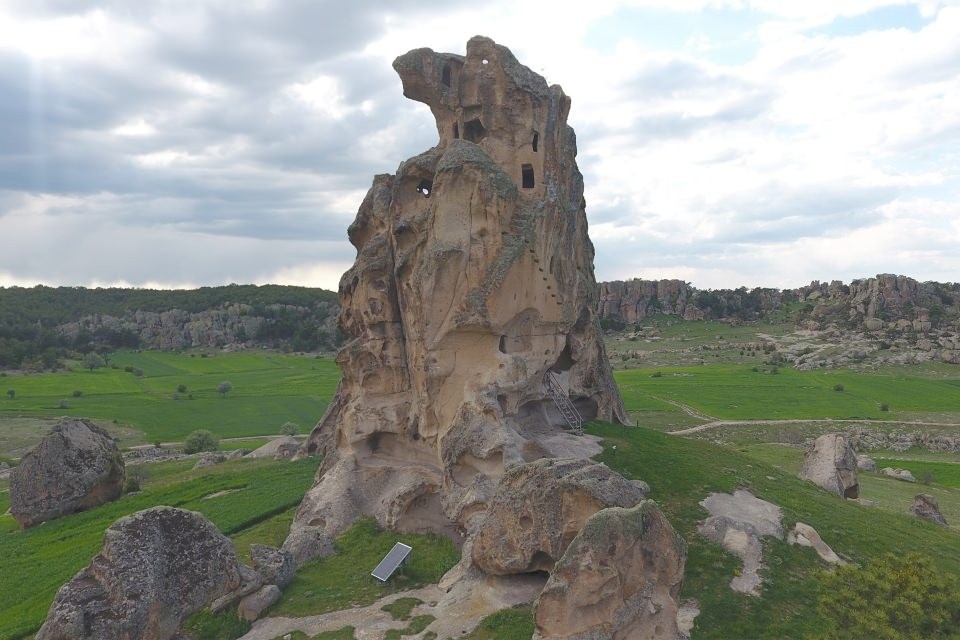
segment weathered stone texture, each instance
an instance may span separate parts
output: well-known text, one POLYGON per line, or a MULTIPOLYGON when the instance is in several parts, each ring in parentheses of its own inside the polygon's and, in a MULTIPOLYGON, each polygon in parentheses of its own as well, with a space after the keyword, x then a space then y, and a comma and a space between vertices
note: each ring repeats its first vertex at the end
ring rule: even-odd
POLYGON ((859 498, 858 467, 857 457, 846 437, 840 434, 826 434, 817 438, 805 455, 804 463, 799 475, 801 479, 809 480, 824 489, 845 498, 859 498))
POLYGON ((121 495, 124 479, 124 461, 115 443, 108 433, 88 420, 67 418, 58 423, 40 443, 26 454, 12 471, 10 481, 10 510, 17 522, 24 528, 71 513, 84 510, 115 499, 121 495))

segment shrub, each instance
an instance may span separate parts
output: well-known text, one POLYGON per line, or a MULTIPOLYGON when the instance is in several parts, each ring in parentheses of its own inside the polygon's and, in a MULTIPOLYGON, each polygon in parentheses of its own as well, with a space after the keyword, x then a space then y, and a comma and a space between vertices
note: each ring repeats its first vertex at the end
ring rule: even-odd
POLYGON ((140 477, 136 475, 131 475, 126 477, 123 488, 123 492, 127 494, 141 491, 140 477))
POLYGON ((835 384, 832 389, 836 392, 843 392, 844 390, 844 385, 840 384, 835 384))
POLYGON ((205 451, 214 451, 217 449, 219 442, 218 438, 208 430, 196 430, 189 434, 184 442, 184 452, 190 454, 205 451))
POLYGON ((133 368, 132 371, 133 375, 137 377, 141 377, 145 374, 144 373, 141 369, 137 368, 133 368))
POLYGON ((181 393, 185 393, 187 390, 187 385, 180 383, 177 387, 177 392, 181 393))
POLYGON ((16 392, 14 389, 8 389, 6 393, 6 394, 10 400, 11 398, 11 400, 15 398, 16 392))
POLYGON ((295 423, 287 421, 283 424, 280 429, 280 433, 284 435, 291 436, 296 435, 299 431, 299 426, 295 423))
POLYGON ((124 367, 124 371, 129 373, 133 373, 134 369, 135 368, 131 365, 127 365, 124 367))
POLYGON ((880 406, 880 411, 883 412, 888 412, 890 408, 888 403, 882 403, 880 406))
POLYGON ((61 399, 58 404, 58 408, 61 409, 67 409, 69 408, 69 404, 67 400, 68 399, 61 399))
POLYGON ((218 393, 220 393, 222 397, 225 397, 228 392, 232 390, 232 384, 228 381, 223 381, 218 385, 217 389, 218 393))
POLYGON ((886 554, 869 562, 862 567, 847 565, 823 577, 818 609, 829 626, 825 638, 850 640, 911 639, 952 638, 960 625, 960 587, 955 577, 936 571, 933 561, 928 557, 915 552, 904 554, 886 554))
POLYGON ((74 398, 78 398, 82 396, 84 391, 80 390, 75 390, 71 393, 74 398))
POLYGON ((652 374, 651 375, 652 378, 658 378, 662 377, 662 372, 658 371, 657 371, 652 374))

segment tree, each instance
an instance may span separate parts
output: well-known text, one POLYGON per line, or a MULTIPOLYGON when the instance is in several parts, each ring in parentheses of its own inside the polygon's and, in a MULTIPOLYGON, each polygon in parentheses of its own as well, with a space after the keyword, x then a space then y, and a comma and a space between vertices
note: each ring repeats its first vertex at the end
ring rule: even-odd
POLYGON ((886 554, 869 562, 862 567, 847 565, 824 577, 818 608, 828 624, 828 631, 824 638, 856 640, 910 640, 955 638, 955 632, 960 626, 960 586, 954 576, 937 571, 932 560, 928 557, 915 552, 904 554, 886 554))
POLYGON ((91 371, 102 366, 103 366, 103 360, 101 356, 92 351, 84 355, 82 362, 83 366, 91 371))
POLYGON ((9 399, 11 400, 15 398, 16 392, 14 389, 8 389, 6 393, 9 399))
POLYGON ((205 451, 215 451, 218 446, 219 440, 213 433, 208 430, 196 430, 188 435, 184 442, 184 452, 190 454, 205 451))
POLYGON ((291 436, 296 435, 299 431, 299 426, 295 423, 287 421, 283 424, 280 429, 280 433, 284 435, 291 436))
POLYGON ((181 393, 185 393, 187 390, 187 385, 182 383, 177 386, 177 392, 181 393))
POLYGON ((218 393, 220 393, 222 397, 225 397, 228 392, 232 390, 232 384, 228 381, 223 381, 218 385, 217 389, 218 393))

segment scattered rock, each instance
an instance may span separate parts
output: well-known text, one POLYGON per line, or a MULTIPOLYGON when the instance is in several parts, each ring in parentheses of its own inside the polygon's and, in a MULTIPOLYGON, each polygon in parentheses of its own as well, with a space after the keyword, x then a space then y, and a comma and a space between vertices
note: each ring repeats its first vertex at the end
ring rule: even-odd
POLYGON ((792 531, 787 535, 787 543, 803 546, 812 547, 817 553, 822 560, 831 564, 844 564, 843 560, 824 542, 816 530, 811 526, 801 522, 797 522, 792 531))
POLYGON ((295 437, 291 436, 282 436, 284 437, 275 438, 246 455, 246 457, 253 458, 273 458, 277 455, 278 451, 281 447, 288 448, 293 447, 299 448, 301 441, 295 437))
POLYGON ((859 471, 876 472, 877 469, 875 461, 869 457, 865 455, 857 455, 857 467, 859 471))
POLYGON ((233 543, 201 514, 170 507, 155 507, 120 519, 106 530, 102 549, 84 569, 58 591, 44 624, 36 636, 37 640, 127 640, 134 638, 165 640, 173 636, 184 618, 241 586, 241 576, 233 543))
POLYGON ((277 446, 274 456, 274 460, 289 460, 295 457, 300 449, 300 445, 299 441, 294 443, 282 443, 277 446))
POLYGON ((656 639, 677 637, 678 600, 686 557, 686 542, 674 530, 654 502, 647 500, 630 509, 615 507, 602 510, 591 516, 556 565, 535 605, 536 639, 656 639))
POLYGON ((241 619, 249 621, 257 620, 266 609, 274 604, 280 599, 281 591, 277 585, 273 584, 268 584, 257 591, 241 599, 238 609, 238 615, 241 619))
POLYGON ((699 616, 700 612, 699 602, 695 599, 690 598, 681 602, 677 615, 677 626, 680 640, 689 640, 695 623, 695 619, 699 616))
POLYGON ((192 469, 201 469, 220 464, 226 461, 227 457, 225 454, 213 452, 205 452, 200 455, 197 462, 192 469))
POLYGON ((767 535, 782 539, 783 535, 781 510, 778 506, 755 497, 748 491, 738 490, 731 494, 712 493, 700 503, 711 515, 697 528, 700 534, 741 558, 744 566, 739 574, 732 579, 730 585, 733 590, 751 595, 758 595, 762 579, 758 572, 762 565, 762 547, 759 537, 767 535))
POLYGON ((507 472, 499 484, 472 547, 473 561, 485 572, 495 575, 550 571, 590 516, 607 506, 632 507, 645 498, 644 491, 604 465, 584 460, 542 459, 514 467, 507 472))
POLYGON ((67 418, 58 423, 40 443, 23 456, 18 466, 12 470, 10 481, 10 511, 21 527, 26 528, 41 522, 86 509, 114 500, 121 495, 124 479, 124 463, 115 443, 108 433, 88 420, 67 418))
POLYGON ((883 475, 907 482, 916 482, 916 480, 912 473, 908 470, 898 468, 884 467, 880 471, 883 475))
POLYGON ((940 512, 938 501, 934 496, 927 494, 917 494, 912 504, 909 509, 910 513, 919 518, 927 520, 944 526, 948 526, 947 522, 940 512))
POLYGON ((251 559, 254 567, 262 577, 264 584, 274 584, 282 588, 288 585, 294 575, 295 567, 292 555, 289 551, 281 550, 262 544, 251 544, 250 549, 251 559))
POLYGON ((844 435, 833 433, 823 435, 817 438, 810 449, 806 452, 804 463, 799 475, 800 478, 813 482, 822 488, 844 498, 857 498, 860 494, 857 474, 858 464, 857 457, 844 435))
POLYGON ((234 460, 239 459, 245 456, 251 452, 247 449, 242 448, 231 451, 227 455, 227 460, 234 460))

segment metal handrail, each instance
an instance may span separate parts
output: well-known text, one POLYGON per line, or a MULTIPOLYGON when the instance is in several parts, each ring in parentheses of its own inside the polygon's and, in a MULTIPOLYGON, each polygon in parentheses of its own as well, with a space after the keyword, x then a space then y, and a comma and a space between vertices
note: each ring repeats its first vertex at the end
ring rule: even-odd
POLYGON ((579 435, 583 435, 583 419, 579 412, 568 396, 564 391, 557 376, 549 370, 544 377, 548 394, 554 402, 570 428, 579 435))

